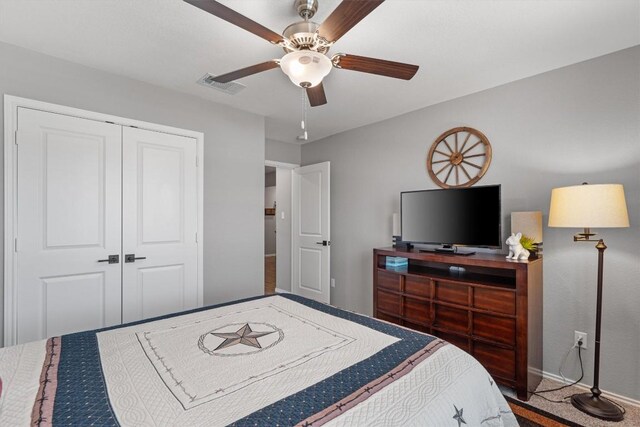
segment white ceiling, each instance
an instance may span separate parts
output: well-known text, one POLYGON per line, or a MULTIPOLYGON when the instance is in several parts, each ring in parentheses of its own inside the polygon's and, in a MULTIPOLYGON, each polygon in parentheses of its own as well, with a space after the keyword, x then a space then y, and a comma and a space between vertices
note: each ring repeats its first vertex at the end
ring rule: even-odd
MULTIPOLYGON (((308 124, 310 140, 315 140, 434 104, 615 51, 640 44, 640 0, 390 0, 380 6, 334 45, 330 53, 343 52, 416 64, 421 67, 412 81, 405 81, 350 71, 334 69, 324 82, 329 104, 309 110, 308 124)), ((217 75, 282 56, 282 50, 258 37, 178 0, 0 0, 0 40, 74 62, 180 91, 265 116, 267 138, 295 143, 301 116, 301 89, 295 87, 281 71, 276 69, 239 80, 248 87, 236 95, 228 95, 194 83, 207 72, 217 75)), ((293 0, 222 0, 226 5, 277 32, 298 19, 293 9, 293 0)), ((338 4, 339 0, 319 0, 320 6, 314 21, 322 22, 338 4)))

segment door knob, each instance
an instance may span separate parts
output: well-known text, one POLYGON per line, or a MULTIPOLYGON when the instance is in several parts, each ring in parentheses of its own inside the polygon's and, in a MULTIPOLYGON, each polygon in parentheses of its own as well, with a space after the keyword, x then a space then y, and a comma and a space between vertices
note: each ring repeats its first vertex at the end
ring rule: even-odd
POLYGON ((115 264, 119 263, 119 255, 109 255, 107 259, 98 260, 97 262, 107 262, 110 264, 115 264))
POLYGON ((330 246, 330 241, 324 240, 320 242, 316 242, 316 244, 324 246, 330 246))
POLYGON ((145 257, 136 257, 135 254, 126 254, 125 257, 125 263, 132 263, 136 261, 137 260, 143 260, 147 258, 145 257))

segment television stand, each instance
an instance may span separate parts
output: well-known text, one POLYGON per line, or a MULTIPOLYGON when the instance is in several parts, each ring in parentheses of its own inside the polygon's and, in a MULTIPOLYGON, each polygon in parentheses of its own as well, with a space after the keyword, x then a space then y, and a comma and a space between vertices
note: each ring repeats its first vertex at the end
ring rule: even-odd
POLYGON ((392 248, 373 249, 373 314, 377 318, 440 337, 471 354, 484 366, 498 383, 515 389, 519 399, 527 401, 542 379, 543 331, 543 257, 522 261, 506 259, 504 254, 478 253, 472 256, 456 257, 439 252, 404 251, 392 248), (400 269, 386 266, 387 257, 407 257, 407 267, 400 269))

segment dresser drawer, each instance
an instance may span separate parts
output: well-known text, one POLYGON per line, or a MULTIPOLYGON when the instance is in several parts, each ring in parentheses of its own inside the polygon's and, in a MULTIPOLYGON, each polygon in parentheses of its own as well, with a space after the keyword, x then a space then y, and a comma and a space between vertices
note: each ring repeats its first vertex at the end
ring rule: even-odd
POLYGON ((400 291, 400 287, 401 275, 384 271, 378 271, 378 284, 377 282, 379 288, 383 288, 391 290, 398 292, 400 291))
POLYGON ((477 308, 494 312, 508 314, 512 315, 516 313, 515 302, 515 292, 507 290, 483 288, 477 287, 474 291, 473 303, 475 308, 477 308))
POLYGON ((384 290, 377 290, 377 309, 393 314, 400 314, 400 303, 401 303, 399 295, 383 291, 384 290))
POLYGON ((431 323, 430 312, 430 304, 428 301, 416 299, 409 297, 404 297, 404 316, 407 320, 416 322, 425 323, 431 323))
POLYGON ((483 343, 474 342, 473 356, 488 370, 491 375, 508 380, 515 380, 515 351, 498 347, 483 343))
POLYGON ((427 278, 423 277, 407 275, 405 278, 405 293, 418 296, 427 297, 431 297, 431 280, 427 278))
POLYGON ((494 316, 478 313, 474 313, 473 318, 473 335, 479 337, 492 341, 504 344, 515 346, 516 324, 515 319, 494 316))
POLYGON ((435 289, 435 299, 438 301, 453 303, 468 306, 468 297, 469 287, 465 285, 448 282, 441 282, 439 281, 434 283, 435 289))
POLYGON ((449 307, 436 304, 434 307, 435 315, 433 326, 451 331, 460 332, 465 334, 469 333, 468 327, 469 323, 469 314, 468 310, 449 307))

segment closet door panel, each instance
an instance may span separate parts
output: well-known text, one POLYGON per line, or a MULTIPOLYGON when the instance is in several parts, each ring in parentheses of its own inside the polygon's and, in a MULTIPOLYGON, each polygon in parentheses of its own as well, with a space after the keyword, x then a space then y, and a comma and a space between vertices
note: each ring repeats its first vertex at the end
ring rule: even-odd
POLYGON ((197 264, 197 194, 196 139, 134 128, 123 128, 123 254, 137 258, 123 264, 123 317, 125 322, 143 319, 196 307, 198 303, 197 264))
POLYGON ((144 268, 137 269, 137 280, 135 285, 138 289, 139 294, 138 307, 141 318, 149 318, 166 314, 182 310, 187 306, 185 299, 185 285, 184 281, 185 277, 184 264, 177 265, 167 265, 144 268))
POLYGON ((121 265, 98 261, 112 255, 120 255, 121 248, 121 126, 29 109, 20 108, 18 112, 17 211, 17 275, 16 282, 17 344, 63 334, 113 325, 121 322, 121 265))

